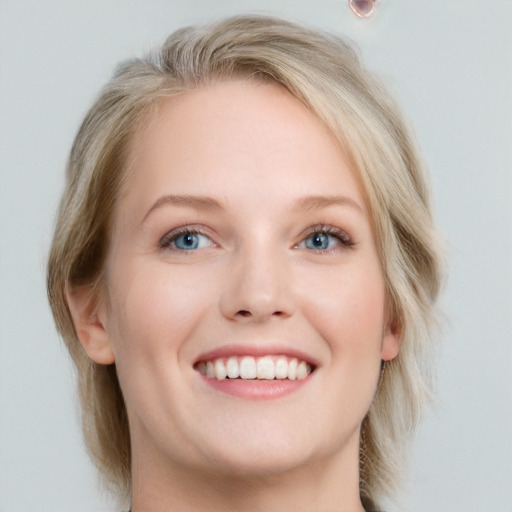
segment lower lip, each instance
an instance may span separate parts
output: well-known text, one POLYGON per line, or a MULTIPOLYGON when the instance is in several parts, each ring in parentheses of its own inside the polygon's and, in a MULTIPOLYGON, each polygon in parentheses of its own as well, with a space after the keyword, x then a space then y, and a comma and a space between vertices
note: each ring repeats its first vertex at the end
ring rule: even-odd
POLYGON ((296 391, 306 384, 311 379, 311 374, 304 379, 298 380, 277 379, 273 380, 255 380, 229 379, 219 380, 205 377, 200 375, 204 382, 213 389, 238 397, 250 400, 261 400, 276 399, 290 394, 296 391))

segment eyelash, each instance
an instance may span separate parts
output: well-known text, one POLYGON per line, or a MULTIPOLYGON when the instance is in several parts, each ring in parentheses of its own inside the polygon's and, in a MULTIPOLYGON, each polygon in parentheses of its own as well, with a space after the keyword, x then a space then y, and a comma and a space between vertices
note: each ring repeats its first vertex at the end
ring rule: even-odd
MULTIPOLYGON (((312 226, 306 236, 302 240, 299 245, 303 243, 308 239, 315 236, 324 235, 330 236, 336 238, 340 242, 343 247, 349 248, 354 246, 355 244, 351 237, 344 231, 339 228, 326 224, 323 224, 312 226)), ((329 249, 325 249, 311 250, 314 252, 321 254, 329 254, 335 251, 337 248, 333 248, 329 249)))
MULTIPOLYGON (((345 231, 330 225, 322 224, 310 227, 306 235, 296 247, 304 243, 310 238, 315 236, 324 235, 330 236, 335 238, 345 247, 353 247, 355 244, 349 235, 345 231)), ((174 247, 170 245, 183 235, 197 235, 207 237, 211 240, 210 235, 204 231, 195 227, 183 226, 168 233, 160 240, 159 245, 161 249, 169 249, 187 253, 187 250, 174 247)), ((311 249, 311 251, 320 254, 328 254, 334 252, 336 248, 331 248, 329 249, 311 249)), ((212 243, 215 247, 216 243, 212 242, 212 243)))
MULTIPOLYGON (((182 252, 186 252, 186 250, 175 247, 171 247, 172 243, 182 236, 187 235, 198 235, 206 237, 211 239, 210 235, 203 231, 199 229, 192 227, 187 226, 183 226, 172 231, 168 233, 160 240, 159 245, 161 249, 169 249, 178 251, 182 252)), ((214 241, 212 244, 215 245, 214 241)))

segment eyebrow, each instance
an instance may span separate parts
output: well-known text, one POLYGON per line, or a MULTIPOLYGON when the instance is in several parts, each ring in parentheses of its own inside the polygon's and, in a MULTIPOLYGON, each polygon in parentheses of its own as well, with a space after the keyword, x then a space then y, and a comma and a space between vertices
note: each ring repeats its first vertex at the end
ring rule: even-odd
MULTIPOLYGON (((174 205, 187 207, 206 212, 225 210, 227 209, 221 202, 214 198, 206 196, 186 195, 166 195, 159 198, 150 208, 143 218, 143 223, 153 211, 167 205, 174 205)), ((292 208, 297 211, 309 211, 316 210, 332 206, 348 206, 353 208, 361 213, 365 213, 363 207, 356 201, 346 196, 332 196, 313 195, 299 198, 292 208)))
POLYGON ((353 208, 359 212, 364 214, 364 208, 359 203, 347 196, 331 196, 313 195, 301 198, 295 203, 294 208, 298 210, 310 211, 325 208, 331 206, 348 206, 353 208))
POLYGON ((167 205, 175 205, 193 208, 200 211, 216 211, 225 209, 222 203, 212 197, 189 195, 166 195, 159 198, 151 207, 145 215, 142 222, 144 222, 153 211, 167 205))

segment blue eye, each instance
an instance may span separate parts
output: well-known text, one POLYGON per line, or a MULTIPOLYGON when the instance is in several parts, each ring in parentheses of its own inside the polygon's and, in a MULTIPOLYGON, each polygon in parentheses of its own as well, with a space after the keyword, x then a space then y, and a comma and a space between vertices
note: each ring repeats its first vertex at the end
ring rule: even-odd
POLYGON ((316 232, 308 236, 305 240, 305 246, 307 249, 318 250, 327 250, 332 248, 340 243, 340 239, 336 237, 327 233, 320 232, 316 232))
POLYGON ((296 247, 300 249, 305 249, 321 253, 328 253, 338 251, 345 247, 352 247, 354 243, 349 235, 344 231, 336 227, 325 225, 319 225, 312 228, 310 232, 296 247))
POLYGON ((165 246, 169 246, 174 249, 189 251, 210 247, 214 244, 208 236, 192 231, 185 231, 181 233, 175 234, 161 245, 165 246))

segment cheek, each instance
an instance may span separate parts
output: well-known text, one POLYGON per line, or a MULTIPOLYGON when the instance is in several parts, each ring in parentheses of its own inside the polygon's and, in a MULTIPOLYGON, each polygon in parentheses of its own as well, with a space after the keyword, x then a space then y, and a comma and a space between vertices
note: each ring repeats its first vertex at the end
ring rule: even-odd
POLYGON ((322 281, 329 284, 328 288, 316 286, 311 282, 309 287, 310 293, 304 297, 304 312, 308 316, 308 320, 327 343, 330 353, 328 365, 328 389, 332 390, 332 399, 339 405, 340 422, 344 413, 350 410, 357 423, 363 418, 369 408, 375 392, 380 372, 385 304, 384 282, 378 265, 366 264, 360 266, 354 265, 344 273, 339 268, 332 272, 328 280, 326 275, 322 281))
MULTIPOLYGON (((148 428, 155 427, 161 417, 174 418, 180 411, 179 397, 185 392, 186 385, 183 370, 189 370, 184 350, 211 304, 211 290, 203 286, 182 268, 179 273, 169 265, 158 262, 152 264, 119 268, 115 287, 111 290, 113 306, 110 317, 110 333, 115 355, 117 373, 132 426, 137 429, 140 421, 148 428), (174 394, 168 394, 170 389, 176 390, 174 394)), ((171 431, 175 426, 166 420, 167 429, 171 431)))
POLYGON ((324 411, 329 411, 331 438, 340 440, 340 432, 356 432, 370 408, 378 383, 381 361, 380 356, 383 333, 385 302, 384 284, 378 266, 374 271, 370 265, 363 268, 351 267, 350 272, 340 272, 339 268, 329 276, 324 276, 321 282, 330 283, 328 287, 318 285, 318 280, 309 282, 309 293, 303 295, 303 310, 309 322, 321 336, 326 343, 329 353, 321 370, 321 381, 324 411))
POLYGON ((211 306, 211 280, 203 280, 203 287, 196 273, 192 275, 183 268, 178 272, 172 266, 159 262, 148 265, 140 266, 134 265, 130 268, 119 269, 118 280, 112 280, 118 284, 112 291, 112 301, 114 305, 111 316, 116 354, 116 360, 123 359, 128 357, 147 358, 157 353, 166 358, 176 358, 180 347, 194 329, 204 312, 211 306))
POLYGON ((359 266, 346 271, 335 269, 323 278, 307 283, 302 293, 304 310, 310 321, 328 342, 333 354, 341 351, 348 354, 352 352, 370 356, 380 353, 384 325, 385 297, 384 284, 380 269, 370 265, 359 266))

